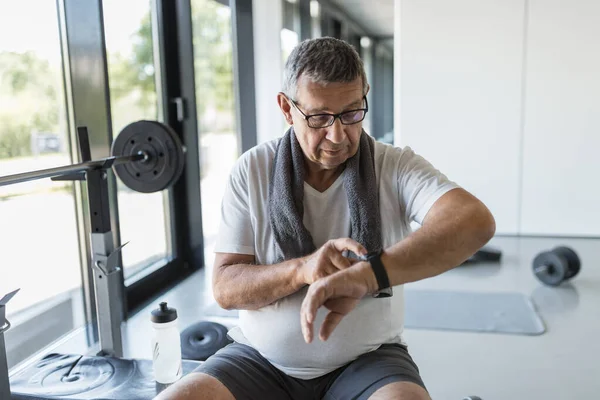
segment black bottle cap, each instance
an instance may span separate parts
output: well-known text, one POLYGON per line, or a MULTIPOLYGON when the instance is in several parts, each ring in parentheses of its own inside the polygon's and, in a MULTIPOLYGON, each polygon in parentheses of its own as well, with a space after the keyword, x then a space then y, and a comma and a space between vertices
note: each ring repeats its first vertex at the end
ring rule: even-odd
POLYGON ((174 308, 169 308, 166 302, 161 302, 158 309, 153 310, 151 313, 151 321, 155 323, 167 323, 173 321, 177 319, 177 310, 174 308))

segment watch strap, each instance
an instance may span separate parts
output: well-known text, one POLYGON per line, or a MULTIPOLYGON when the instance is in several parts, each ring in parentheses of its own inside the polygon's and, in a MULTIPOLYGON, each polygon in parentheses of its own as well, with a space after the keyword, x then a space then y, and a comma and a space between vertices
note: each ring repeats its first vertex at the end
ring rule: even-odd
POLYGON ((378 285, 378 292, 375 293, 374 297, 390 297, 392 294, 392 292, 389 281, 389 277, 381 260, 381 255, 384 251, 380 251, 366 256, 370 264, 375 275, 378 285))

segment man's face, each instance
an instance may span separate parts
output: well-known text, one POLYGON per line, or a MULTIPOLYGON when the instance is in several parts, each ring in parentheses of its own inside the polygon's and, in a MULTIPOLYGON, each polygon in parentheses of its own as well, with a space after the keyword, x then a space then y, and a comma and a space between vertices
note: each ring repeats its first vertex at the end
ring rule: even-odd
MULTIPOLYGON (((289 123, 293 124, 296 136, 308 162, 318 169, 323 170, 329 170, 337 168, 357 152, 362 130, 362 122, 349 125, 343 125, 338 117, 331 126, 324 128, 313 128, 309 127, 305 118, 293 105, 282 105, 282 100, 287 101, 280 98, 280 104, 289 123)), ((362 79, 360 77, 350 83, 330 83, 324 86, 302 76, 298 81, 298 88, 295 100, 298 108, 307 116, 325 113, 336 114, 365 107, 362 79)))

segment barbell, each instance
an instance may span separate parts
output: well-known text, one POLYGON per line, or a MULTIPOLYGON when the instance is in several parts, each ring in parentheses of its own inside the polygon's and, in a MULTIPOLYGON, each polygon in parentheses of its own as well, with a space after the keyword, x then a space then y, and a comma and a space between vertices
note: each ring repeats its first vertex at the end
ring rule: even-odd
POLYGON ((33 180, 71 176, 75 179, 79 175, 83 175, 89 171, 101 169, 106 170, 112 168, 121 181, 129 188, 137 192, 148 193, 161 191, 173 185, 179 178, 183 171, 185 160, 184 148, 177 134, 168 126, 156 121, 141 120, 127 125, 119 134, 112 144, 111 149, 111 156, 103 159, 87 161, 70 165, 0 177, 0 186, 4 186, 33 180))

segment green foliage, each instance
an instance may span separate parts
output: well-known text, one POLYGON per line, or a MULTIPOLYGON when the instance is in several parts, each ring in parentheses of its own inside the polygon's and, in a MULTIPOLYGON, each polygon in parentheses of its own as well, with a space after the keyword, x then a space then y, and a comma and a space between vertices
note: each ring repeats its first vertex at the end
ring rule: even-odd
POLYGON ((0 114, 0 159, 5 158, 10 158, 28 155, 30 151, 31 125, 21 121, 16 120, 5 114, 0 114))
POLYGON ((59 116, 59 109, 60 71, 53 68, 47 60, 41 59, 33 52, 18 53, 12 52, 0 52, 0 158, 6 158, 26 155, 30 154, 30 141, 31 133, 35 131, 59 133, 59 116))
MULTIPOLYGON (((198 113, 201 117, 200 123, 203 130, 203 116, 208 108, 217 112, 233 114, 234 108, 232 50, 230 17, 227 9, 213 0, 192 0, 196 96, 198 113)), ((127 56, 116 54, 110 54, 110 81, 113 110, 122 108, 114 105, 131 98, 133 93, 137 93, 135 103, 141 110, 142 114, 155 114, 156 95, 151 18, 149 13, 141 20, 139 28, 132 38, 132 52, 127 56)), ((221 129, 230 130, 234 128, 230 124, 222 124, 221 129)), ((131 117, 131 110, 127 115, 131 117)))
POLYGON ((218 12, 225 9, 213 0, 196 0, 192 1, 194 35, 193 39, 194 47, 196 91, 197 103, 202 115, 208 106, 212 106, 218 111, 228 111, 233 112, 234 102, 231 26, 230 15, 224 12, 218 12))
MULTIPOLYGON (((31 52, 20 53, 0 52, 0 159, 30 154, 30 135, 35 131, 67 134, 60 131, 60 114, 63 109, 61 66, 55 65, 31 52)), ((229 10, 213 0, 192 0, 192 8, 196 95, 201 131, 231 131, 233 127, 234 102, 231 27, 229 10)), ((151 19, 149 11, 139 23, 139 27, 131 39, 131 51, 126 54, 109 54, 109 72, 113 118, 122 125, 140 118, 156 118, 157 104, 151 19)))
POLYGON ((109 55, 109 80, 112 100, 115 103, 132 95, 132 93, 137 93, 136 100, 137 105, 141 108, 141 112, 151 118, 156 118, 156 95, 151 21, 149 12, 144 17, 140 23, 140 28, 137 30, 132 39, 133 43, 131 53, 126 56, 118 53, 109 55))

